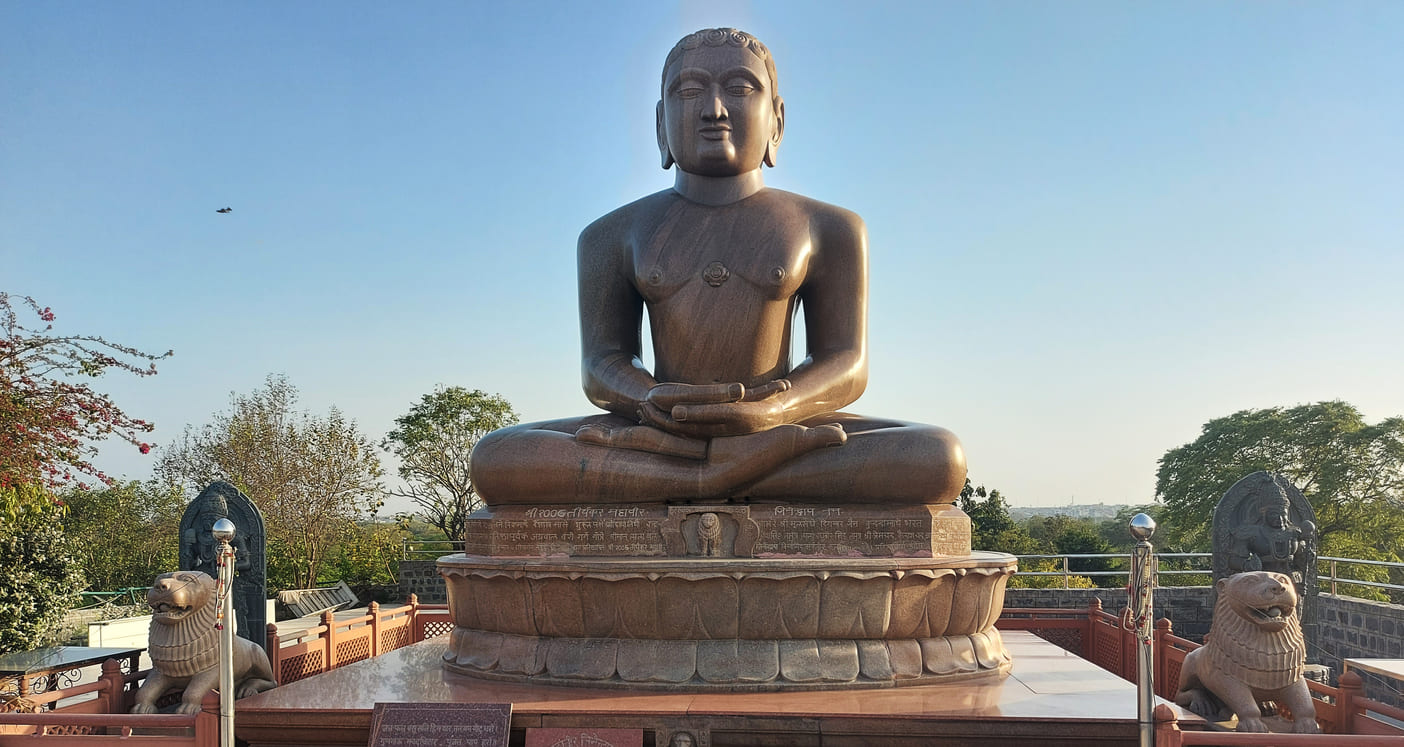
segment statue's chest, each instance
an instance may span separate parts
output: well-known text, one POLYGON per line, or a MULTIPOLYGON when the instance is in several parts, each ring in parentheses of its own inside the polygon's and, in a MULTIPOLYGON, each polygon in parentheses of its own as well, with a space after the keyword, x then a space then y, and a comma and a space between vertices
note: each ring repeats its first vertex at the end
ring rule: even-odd
POLYGON ((812 250, 808 234, 784 225, 740 218, 729 219, 723 214, 708 219, 664 221, 639 238, 633 249, 633 281, 641 295, 651 304, 686 298, 725 300, 782 300, 794 295, 802 285, 812 250))

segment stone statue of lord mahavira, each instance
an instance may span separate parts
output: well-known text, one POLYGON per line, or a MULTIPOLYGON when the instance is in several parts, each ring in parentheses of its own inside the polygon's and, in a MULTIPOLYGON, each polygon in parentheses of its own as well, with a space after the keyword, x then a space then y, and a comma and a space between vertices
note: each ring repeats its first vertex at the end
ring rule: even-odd
POLYGON ((472 455, 473 482, 488 505, 641 502, 732 499, 923 505, 953 503, 964 483, 967 464, 959 440, 945 429, 840 412, 859 397, 867 384, 867 243, 863 221, 850 211, 763 185, 762 165, 774 166, 786 123, 774 61, 760 40, 735 29, 710 29, 684 37, 666 57, 657 112, 657 135, 663 168, 677 167, 674 186, 624 206, 588 225, 577 243, 584 392, 606 414, 526 424, 497 431, 482 439, 472 455), (806 358, 793 365, 791 345, 797 306, 804 313, 806 358), (641 363, 643 310, 650 319, 655 371, 641 363))

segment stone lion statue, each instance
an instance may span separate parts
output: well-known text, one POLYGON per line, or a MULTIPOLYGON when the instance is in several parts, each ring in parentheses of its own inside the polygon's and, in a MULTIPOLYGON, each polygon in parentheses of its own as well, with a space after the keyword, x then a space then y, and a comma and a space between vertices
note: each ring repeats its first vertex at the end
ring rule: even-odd
MULTIPOLYGON (((147 593, 147 602, 154 614, 149 631, 148 653, 154 668, 136 694, 132 713, 155 713, 157 699, 171 689, 184 688, 178 712, 188 714, 200 712, 203 695, 219 685, 219 632, 215 627, 217 618, 216 581, 201 571, 179 571, 159 575, 147 593)), ((260 646, 237 636, 233 639, 235 698, 241 698, 275 687, 274 675, 267 655, 260 646)))
POLYGON ((1216 582, 1217 598, 1210 630, 1202 647, 1188 654, 1181 670, 1176 702, 1209 720, 1224 720, 1236 712, 1239 732, 1268 732, 1262 717, 1261 702, 1274 701, 1290 710, 1294 733, 1320 733, 1312 700, 1303 673, 1305 658, 1304 638, 1295 611, 1298 600, 1292 580, 1284 574, 1264 571, 1239 573, 1216 582))

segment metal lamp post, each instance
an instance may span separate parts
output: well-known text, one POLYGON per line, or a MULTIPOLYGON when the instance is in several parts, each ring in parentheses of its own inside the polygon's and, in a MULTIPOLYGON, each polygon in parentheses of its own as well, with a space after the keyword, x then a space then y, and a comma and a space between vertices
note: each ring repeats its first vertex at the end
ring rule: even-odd
POLYGON ((219 542, 218 567, 219 643, 220 742, 221 747, 234 747, 234 698, 233 653, 234 620, 232 591, 235 557, 235 550, 231 543, 235 533, 236 526, 227 518, 220 518, 213 524, 212 535, 219 542))
POLYGON ((1145 513, 1139 513, 1130 520, 1129 531, 1138 542, 1133 550, 1130 588, 1132 619, 1137 642, 1138 658, 1138 674, 1137 678, 1139 741, 1140 747, 1154 747, 1154 716, 1155 698, 1153 677, 1154 661, 1154 614, 1152 592, 1154 581, 1154 565, 1153 548, 1150 539, 1156 528, 1156 522, 1145 513))

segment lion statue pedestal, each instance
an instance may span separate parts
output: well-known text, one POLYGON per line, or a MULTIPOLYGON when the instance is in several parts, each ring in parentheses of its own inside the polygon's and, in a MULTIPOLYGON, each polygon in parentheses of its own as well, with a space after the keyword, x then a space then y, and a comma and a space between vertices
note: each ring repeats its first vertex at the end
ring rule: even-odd
POLYGON ((1240 732, 1267 732, 1260 703, 1271 700, 1291 711, 1294 733, 1319 733, 1313 702, 1303 675, 1306 647, 1296 611, 1298 599, 1291 579, 1280 573, 1260 571, 1237 574, 1216 582, 1217 597, 1212 624, 1204 646, 1188 654, 1181 670, 1176 703, 1212 721, 1223 720, 1236 713, 1240 732))
MULTIPOLYGON (((178 713, 190 714, 199 713, 204 695, 219 685, 219 633, 217 626, 216 581, 201 571, 180 571, 159 575, 147 593, 147 602, 154 612, 149 634, 148 652, 154 668, 136 694, 132 713, 153 713, 157 711, 156 701, 170 689, 184 688, 178 713)), ((235 696, 240 699, 275 687, 276 683, 270 662, 264 650, 256 644, 236 636, 234 640, 234 668, 235 696)))

